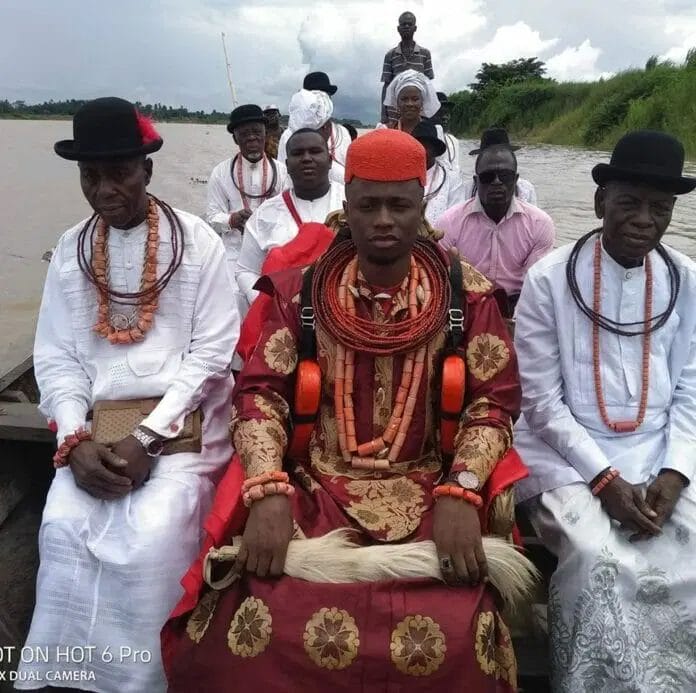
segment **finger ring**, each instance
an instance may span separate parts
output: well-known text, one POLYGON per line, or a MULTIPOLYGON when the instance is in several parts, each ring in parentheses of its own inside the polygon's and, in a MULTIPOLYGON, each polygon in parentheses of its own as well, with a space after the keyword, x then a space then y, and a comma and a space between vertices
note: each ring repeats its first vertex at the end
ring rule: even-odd
POLYGON ((442 572, 452 572, 453 568, 452 560, 450 556, 445 556, 440 559, 440 567, 442 572))

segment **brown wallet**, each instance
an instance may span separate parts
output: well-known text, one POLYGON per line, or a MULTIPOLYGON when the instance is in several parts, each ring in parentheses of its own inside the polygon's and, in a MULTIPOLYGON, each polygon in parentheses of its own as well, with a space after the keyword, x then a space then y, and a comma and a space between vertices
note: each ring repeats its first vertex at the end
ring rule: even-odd
MULTIPOLYGON (((104 400, 95 402, 93 409, 91 433, 93 441, 108 446, 112 446, 129 435, 154 409, 162 398, 151 399, 125 400, 104 400)), ((183 428, 177 437, 165 440, 162 455, 170 455, 180 453, 200 453, 202 449, 202 413, 200 407, 185 417, 183 428)))

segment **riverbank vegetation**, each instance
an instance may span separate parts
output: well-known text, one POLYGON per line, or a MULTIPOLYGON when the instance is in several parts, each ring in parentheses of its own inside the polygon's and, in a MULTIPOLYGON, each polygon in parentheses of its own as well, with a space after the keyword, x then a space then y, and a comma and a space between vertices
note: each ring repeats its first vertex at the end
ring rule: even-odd
POLYGON ((605 149, 610 149, 621 135, 629 129, 646 128, 668 131, 682 140, 690 158, 696 158, 696 49, 692 49, 681 66, 651 57, 643 69, 631 69, 593 83, 560 83, 545 77, 545 65, 535 58, 523 59, 500 65, 484 63, 469 89, 449 96, 455 102, 450 127, 455 134, 478 138, 482 130, 493 125, 505 126, 514 137, 539 142, 605 149))

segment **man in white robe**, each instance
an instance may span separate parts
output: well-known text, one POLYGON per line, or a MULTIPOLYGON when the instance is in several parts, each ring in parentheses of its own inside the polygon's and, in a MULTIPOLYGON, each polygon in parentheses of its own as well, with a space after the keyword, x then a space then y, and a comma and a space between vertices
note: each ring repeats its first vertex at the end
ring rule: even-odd
POLYGON ((82 189, 95 215, 67 231, 59 241, 49 267, 38 322, 34 352, 35 373, 41 394, 40 410, 56 424, 58 446, 78 430, 89 430, 89 414, 97 401, 162 398, 129 434, 110 448, 87 439, 54 462, 59 466, 47 497, 39 538, 40 557, 35 610, 26 646, 33 652, 49 652, 48 663, 37 657, 21 662, 17 687, 25 690, 57 685, 110 693, 155 693, 167 690, 160 658, 160 629, 182 593, 179 581, 199 551, 202 523, 212 500, 215 483, 231 455, 228 429, 231 390, 230 361, 239 330, 238 313, 220 298, 231 290, 222 241, 205 222, 147 195, 153 162, 145 156, 163 145, 152 124, 137 113, 132 103, 107 97, 87 103, 74 117, 74 139, 56 143, 58 155, 78 162, 82 189), (134 294, 145 285, 144 258, 149 255, 154 218, 158 222, 157 276, 164 284, 148 317, 134 298, 130 304, 119 303, 113 292, 134 294), (167 440, 177 437, 188 414, 202 408, 202 452, 158 455, 167 440), (99 228, 106 228, 107 281, 99 281, 99 228), (103 319, 97 305, 107 307, 104 317, 108 339, 94 329, 103 319))
POLYGON ((594 206, 603 226, 574 244, 557 249, 534 265, 528 273, 517 308, 515 343, 523 389, 522 414, 515 431, 515 446, 529 468, 531 476, 518 485, 518 500, 527 500, 530 520, 544 543, 558 557, 558 567, 551 580, 549 602, 550 647, 553 690, 565 693, 606 690, 648 693, 696 690, 696 419, 696 263, 660 242, 671 220, 676 195, 696 188, 696 179, 682 177, 684 151, 679 141, 663 133, 637 130, 618 142, 609 165, 601 164, 592 169, 597 188, 594 206))
POLYGON ((446 145, 438 136, 436 128, 433 124, 427 121, 421 121, 411 133, 426 149, 427 178, 424 198, 425 206, 425 217, 432 226, 449 209, 465 201, 463 194, 463 186, 460 174, 440 162, 440 157, 446 156, 446 145))
POLYGON ((258 293, 254 287, 261 274, 261 270, 266 257, 271 248, 283 246, 296 236, 301 225, 308 222, 324 223, 329 213, 342 209, 345 198, 344 185, 328 179, 331 162, 325 140, 317 131, 309 129, 295 131, 288 142, 287 170, 293 186, 283 194, 262 204, 249 220, 237 266, 236 279, 242 298, 246 301, 246 311, 258 293))
POLYGON ((352 140, 350 134, 346 128, 332 120, 334 106, 331 98, 339 88, 330 82, 329 76, 322 72, 313 72, 305 76, 302 89, 292 96, 289 106, 289 120, 288 127, 281 136, 278 148, 278 160, 285 163, 287 155, 286 148, 289 137, 297 130, 305 128, 320 130, 327 141, 332 164, 330 179, 343 185, 347 150, 352 140))
POLYGON ((261 108, 255 105, 242 105, 233 110, 227 127, 239 149, 238 153, 215 166, 208 180, 206 219, 211 226, 221 237, 224 242, 230 273, 233 277, 242 241, 245 224, 253 212, 263 202, 280 193, 285 187, 287 176, 285 164, 265 155, 266 127, 268 120, 261 108))

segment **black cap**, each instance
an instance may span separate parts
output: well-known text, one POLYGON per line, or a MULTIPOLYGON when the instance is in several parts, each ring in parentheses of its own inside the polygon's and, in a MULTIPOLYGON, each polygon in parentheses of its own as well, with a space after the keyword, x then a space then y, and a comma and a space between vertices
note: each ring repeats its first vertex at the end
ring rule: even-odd
POLYGON ((232 111, 230 116, 230 120, 227 126, 228 132, 232 133, 235 128, 244 123, 258 122, 267 125, 268 120, 259 106, 252 104, 248 104, 239 106, 232 111))
POLYGON ((73 118, 73 139, 56 142, 53 150, 63 158, 75 161, 133 157, 158 151, 162 147, 163 141, 150 122, 139 113, 134 105, 128 101, 117 97, 104 97, 87 102, 77 111, 73 118))
POLYGON ((306 75, 304 79, 303 88, 307 90, 317 90, 325 92, 330 96, 334 95, 339 87, 331 84, 330 80, 327 74, 323 72, 313 72, 306 75))

